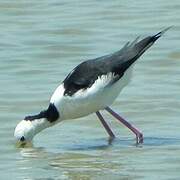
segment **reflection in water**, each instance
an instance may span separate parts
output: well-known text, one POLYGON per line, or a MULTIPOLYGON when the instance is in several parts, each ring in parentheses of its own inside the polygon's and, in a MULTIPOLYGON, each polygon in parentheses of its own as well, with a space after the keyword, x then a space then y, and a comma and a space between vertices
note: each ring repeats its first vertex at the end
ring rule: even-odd
MULTIPOLYGON (((62 153, 48 152, 46 148, 39 147, 23 148, 19 149, 22 157, 24 158, 19 161, 24 166, 19 168, 24 170, 31 171, 31 166, 35 163, 40 162, 43 171, 51 170, 57 174, 59 174, 53 178, 55 179, 60 176, 64 179, 92 179, 92 177, 101 179, 101 176, 104 175, 108 178, 118 179, 120 176, 124 178, 133 179, 143 178, 143 175, 138 175, 135 173, 130 175, 128 172, 133 170, 134 166, 136 166, 139 162, 141 165, 139 171, 142 171, 144 164, 145 166, 143 159, 151 154, 155 156, 162 153, 167 154, 163 147, 167 147, 170 149, 174 149, 176 145, 180 147, 180 139, 174 138, 167 138, 147 137, 143 145, 139 147, 129 145, 134 141, 132 140, 122 140, 116 139, 110 144, 103 145, 105 140, 97 140, 97 139, 92 142, 87 142, 88 144, 77 145, 77 147, 65 149, 61 150, 62 153), (157 147, 160 150, 162 151, 157 151, 157 147)), ((149 164, 153 164, 158 159, 149 160, 149 164)), ((161 165, 157 168, 161 171, 161 165)), ((180 150, 175 149, 178 153, 180 150)), ((177 161, 180 161, 179 157, 177 161)), ((162 158, 161 161, 165 161, 162 158)))
MULTIPOLYGON (((61 153, 57 153, 47 152, 45 148, 22 148, 21 147, 20 152, 23 158, 24 159, 20 161, 25 165, 25 164, 29 165, 28 161, 29 162, 36 161, 43 161, 43 163, 48 163, 47 169, 53 169, 60 173, 62 178, 69 179, 69 178, 78 179, 82 178, 85 179, 91 179, 93 175, 94 177, 98 177, 100 172, 104 172, 108 175, 112 174, 115 170, 117 170, 120 166, 119 162, 112 161, 110 162, 109 158, 105 159, 105 153, 107 149, 102 149, 102 145, 97 146, 92 144, 91 148, 92 154, 90 151, 89 146, 87 149, 87 145, 83 145, 85 146, 79 149, 78 148, 65 150, 61 153), (93 152, 97 151, 98 150, 101 152, 97 154, 93 152)), ((31 167, 26 166, 22 167, 27 170, 31 167)), ((107 144, 107 146, 111 146, 112 145, 107 144)))
POLYGON ((180 28, 180 18, 179 13, 180 1, 159 0, 143 1, 99 1, 95 0, 83 1, 70 0, 66 1, 51 0, 41 1, 34 0, 28 1, 10 1, 0 1, 0 21, 1 25, 0 36, 0 103, 0 169, 1 175, 0 179, 36 180, 49 179, 61 180, 98 179, 129 180, 159 179, 157 180, 179 179, 180 175, 180 128, 179 124, 180 106, 180 77, 180 48, 179 34, 180 28), (117 136, 111 143, 108 142, 106 133, 95 116, 90 116, 74 121, 70 121, 44 131, 35 138, 34 145, 28 145, 23 148, 17 148, 12 141, 14 129, 19 120, 29 114, 39 112, 47 107, 51 94, 71 69, 84 60, 93 58, 119 50, 125 43, 140 35, 145 36, 156 32, 171 25, 175 26, 163 36, 135 65, 132 81, 124 90, 113 105, 115 109, 144 132, 144 144, 136 146, 132 134, 103 112, 105 117, 117 136))
POLYGON ((31 142, 23 142, 17 141, 15 145, 16 145, 17 148, 28 148, 33 147, 33 143, 31 142))

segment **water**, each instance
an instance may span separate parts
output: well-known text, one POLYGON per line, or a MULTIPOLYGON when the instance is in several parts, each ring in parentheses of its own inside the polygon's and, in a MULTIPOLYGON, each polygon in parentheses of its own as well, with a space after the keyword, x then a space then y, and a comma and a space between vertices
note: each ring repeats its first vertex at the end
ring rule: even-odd
POLYGON ((24 179, 28 180, 41 179, 71 179, 75 180, 102 179, 124 180, 137 179, 180 179, 180 128, 179 123, 180 109, 180 85, 180 43, 179 39, 180 21, 179 11, 180 1, 176 0, 172 1, 167 0, 137 1, 128 0, 116 1, 77 1, 73 0, 67 1, 48 0, 44 1, 10 1, 0 1, 0 82, 0 145, 0 165, 1 179, 24 179), (38 112, 47 107, 49 99, 55 89, 73 67, 84 60, 111 53, 121 48, 125 42, 132 40, 139 35, 143 36, 155 33, 169 25, 174 25, 138 62, 134 69, 134 76, 131 83, 124 90, 113 105, 115 109, 144 132, 145 139, 143 145, 136 146, 134 136, 109 115, 103 112, 118 138, 113 143, 108 143, 108 136, 94 114, 75 121, 67 121, 44 131, 35 138, 33 147, 21 149, 16 147, 13 137, 14 128, 19 121, 27 115, 38 112))

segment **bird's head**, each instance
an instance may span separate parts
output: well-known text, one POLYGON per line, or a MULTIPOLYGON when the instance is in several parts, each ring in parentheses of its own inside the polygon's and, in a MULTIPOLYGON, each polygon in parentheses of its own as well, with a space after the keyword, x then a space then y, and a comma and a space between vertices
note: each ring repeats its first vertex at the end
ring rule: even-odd
POLYGON ((27 142, 31 142, 36 133, 36 127, 34 123, 32 121, 28 120, 23 120, 21 121, 17 124, 17 125, 15 129, 14 136, 16 140, 17 141, 22 143, 27 142))
POLYGON ((14 132, 14 136, 17 142, 20 143, 27 143, 32 141, 34 136, 44 129, 52 125, 46 120, 48 119, 43 118, 41 119, 36 119, 32 121, 30 120, 23 120, 18 123, 16 127, 14 132))
POLYGON ((44 129, 56 124, 59 117, 59 114, 54 104, 50 104, 47 110, 43 111, 42 110, 39 114, 30 116, 26 116, 23 120, 19 122, 15 129, 14 135, 17 142, 23 143, 30 142, 33 140, 33 137, 44 129))

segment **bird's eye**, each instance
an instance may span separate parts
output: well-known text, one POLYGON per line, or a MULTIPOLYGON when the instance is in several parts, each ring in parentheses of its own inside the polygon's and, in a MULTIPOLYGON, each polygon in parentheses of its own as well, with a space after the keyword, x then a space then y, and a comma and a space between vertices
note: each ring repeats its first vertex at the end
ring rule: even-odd
POLYGON ((25 141, 25 139, 23 135, 20 139, 20 141, 25 141))

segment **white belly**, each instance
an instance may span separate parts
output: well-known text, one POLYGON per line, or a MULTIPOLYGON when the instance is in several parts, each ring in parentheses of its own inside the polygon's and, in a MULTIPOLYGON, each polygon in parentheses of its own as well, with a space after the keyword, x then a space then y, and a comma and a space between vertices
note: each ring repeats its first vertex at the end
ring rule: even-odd
POLYGON ((127 85, 130 80, 131 75, 132 71, 132 67, 125 72, 125 73, 121 79, 116 82, 112 84, 110 84, 112 73, 108 74, 107 76, 103 76, 95 81, 95 82, 90 88, 76 92, 74 95, 70 96, 64 96, 64 85, 62 84, 58 87, 51 98, 50 102, 55 104, 55 105, 58 109, 60 113, 60 120, 69 119, 73 119, 82 117, 102 109, 112 104, 113 102, 117 97, 123 88, 127 85))

